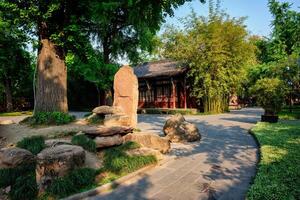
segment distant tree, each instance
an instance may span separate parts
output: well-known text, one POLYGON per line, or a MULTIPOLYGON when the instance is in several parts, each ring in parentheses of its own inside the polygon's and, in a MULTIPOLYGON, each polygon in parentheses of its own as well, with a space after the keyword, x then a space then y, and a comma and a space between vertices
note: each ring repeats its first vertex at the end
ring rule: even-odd
MULTIPOLYGON (((167 15, 173 16, 173 10, 184 3, 187 0, 176 0, 154 1, 147 1, 131 0, 129 1, 119 0, 100 4, 96 2, 93 6, 93 31, 95 37, 100 44, 102 54, 103 54, 104 63, 109 63, 125 55, 131 62, 135 63, 140 60, 139 55, 153 50, 153 45, 152 40, 167 15)), ((199 1, 204 2, 204 0, 199 1)))
POLYGON ((106 91, 111 89, 113 82, 114 75, 118 69, 118 65, 114 64, 105 64, 102 55, 102 53, 96 50, 91 47, 85 48, 85 56, 80 58, 74 54, 68 54, 66 60, 68 71, 71 71, 76 74, 80 74, 85 80, 90 82, 94 84, 97 90, 98 104, 99 106, 101 103, 100 91, 106 91))
POLYGON ((275 0, 269 0, 269 9, 274 18, 272 22, 273 29, 272 33, 272 37, 268 48, 272 57, 274 61, 279 60, 290 55, 294 52, 300 54, 300 33, 299 35, 300 29, 300 12, 291 9, 291 4, 286 2, 282 3, 275 0))
POLYGON ((13 110, 13 94, 21 90, 25 90, 29 88, 23 87, 31 76, 32 78, 32 72, 30 59, 30 54, 24 50, 25 45, 26 37, 22 32, 15 27, 11 21, 4 21, 0 14, 0 83, 4 87, 6 110, 9 112, 13 110))
POLYGON ((162 40, 164 47, 163 55, 167 58, 173 59, 189 64, 189 75, 192 80, 192 95, 203 102, 205 112, 223 112, 228 109, 229 95, 236 92, 240 86, 241 82, 245 76, 246 66, 256 62, 255 55, 255 47, 248 39, 248 34, 243 23, 243 18, 239 19, 230 18, 228 15, 218 10, 219 6, 217 5, 215 10, 211 2, 209 17, 198 17, 194 12, 184 20, 184 29, 182 30, 172 27, 167 29, 163 35, 162 40))

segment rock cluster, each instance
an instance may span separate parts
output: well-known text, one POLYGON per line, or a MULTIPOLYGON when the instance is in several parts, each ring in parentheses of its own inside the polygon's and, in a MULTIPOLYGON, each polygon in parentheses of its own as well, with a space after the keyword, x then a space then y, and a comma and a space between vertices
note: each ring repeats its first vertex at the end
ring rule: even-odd
POLYGON ((166 122, 163 128, 164 134, 168 137, 171 142, 188 142, 199 141, 201 138, 201 134, 200 136, 199 130, 196 125, 188 122, 185 119, 181 114, 176 114, 166 121, 166 122))
POLYGON ((106 126, 99 126, 97 127, 88 129, 83 131, 83 135, 84 134, 92 139, 94 139, 97 148, 100 148, 109 147, 122 144, 124 141, 123 136, 129 133, 131 133, 133 132, 133 128, 124 126, 114 126, 110 127, 106 126))

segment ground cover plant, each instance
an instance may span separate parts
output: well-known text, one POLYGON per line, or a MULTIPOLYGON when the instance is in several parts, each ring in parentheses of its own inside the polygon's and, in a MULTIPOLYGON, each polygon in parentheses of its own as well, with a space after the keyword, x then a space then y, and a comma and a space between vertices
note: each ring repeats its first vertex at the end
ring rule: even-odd
POLYGON ((68 113, 58 112, 37 112, 39 113, 35 113, 32 117, 29 117, 23 120, 22 123, 28 124, 33 126, 38 125, 60 125, 67 124, 74 121, 75 120, 75 116, 69 115, 68 113))
POLYGON ((40 136, 31 136, 33 137, 28 137, 24 138, 20 141, 18 142, 16 146, 20 148, 21 148, 25 149, 29 151, 33 154, 36 155, 46 147, 45 142, 45 141, 44 137, 40 136))
POLYGON ((10 199, 14 200, 18 200, 22 199, 27 200, 35 199, 38 190, 37 187, 35 176, 35 163, 31 163, 31 164, 22 165, 15 168, 0 169, 0 188, 5 188, 9 186, 11 186, 11 191, 10 189, 9 195, 10 199))
POLYGON ((96 144, 93 140, 89 138, 85 135, 76 135, 72 137, 71 143, 75 145, 81 146, 82 147, 86 150, 90 151, 91 152, 96 152, 97 148, 96 150, 96 144))
POLYGON ((299 199, 300 195, 300 120, 295 121, 282 121, 276 124, 263 123, 261 122, 256 125, 252 130, 260 145, 261 155, 261 159, 258 165, 258 170, 253 184, 248 192, 247 197, 249 200, 266 199, 299 199))
POLYGON ((49 196, 52 196, 56 198, 62 198, 78 192, 84 189, 85 188, 91 188, 92 186, 96 186, 95 183, 95 177, 98 171, 90 168, 81 168, 75 170, 71 172, 67 175, 63 177, 55 179, 53 183, 48 187, 46 191, 49 196))
POLYGON ((157 161, 156 157, 151 155, 146 155, 148 156, 143 155, 135 156, 129 156, 126 152, 126 151, 138 148, 141 146, 138 143, 134 142, 127 142, 123 144, 123 145, 108 149, 104 150, 103 163, 103 167, 104 168, 100 169, 104 175, 104 176, 100 181, 98 184, 101 185, 115 180, 127 174, 137 170, 145 166, 156 163, 157 161))

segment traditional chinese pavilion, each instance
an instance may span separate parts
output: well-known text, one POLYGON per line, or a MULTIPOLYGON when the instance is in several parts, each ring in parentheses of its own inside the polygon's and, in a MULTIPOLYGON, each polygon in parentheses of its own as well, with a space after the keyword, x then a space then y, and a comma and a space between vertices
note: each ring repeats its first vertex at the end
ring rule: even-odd
POLYGON ((139 108, 196 108, 196 104, 194 99, 190 97, 189 92, 190 94, 189 88, 187 85, 187 67, 181 65, 180 63, 168 60, 161 60, 159 61, 151 62, 147 62, 138 66, 134 67, 134 72, 138 78, 139 86, 139 108))

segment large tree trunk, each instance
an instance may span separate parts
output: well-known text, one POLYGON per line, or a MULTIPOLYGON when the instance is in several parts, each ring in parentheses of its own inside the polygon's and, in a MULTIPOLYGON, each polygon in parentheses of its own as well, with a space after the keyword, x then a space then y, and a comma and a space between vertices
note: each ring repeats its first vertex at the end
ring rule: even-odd
POLYGON ((68 112, 67 95, 67 74, 65 62, 65 56, 62 49, 56 46, 48 39, 41 39, 41 47, 39 51, 37 65, 37 82, 36 89, 35 108, 34 112, 51 112, 55 111, 64 112, 68 112))
POLYGON ((5 79, 5 86, 4 90, 5 88, 6 102, 6 111, 9 112, 13 111, 12 93, 11 92, 11 80, 10 80, 6 78, 5 79))

